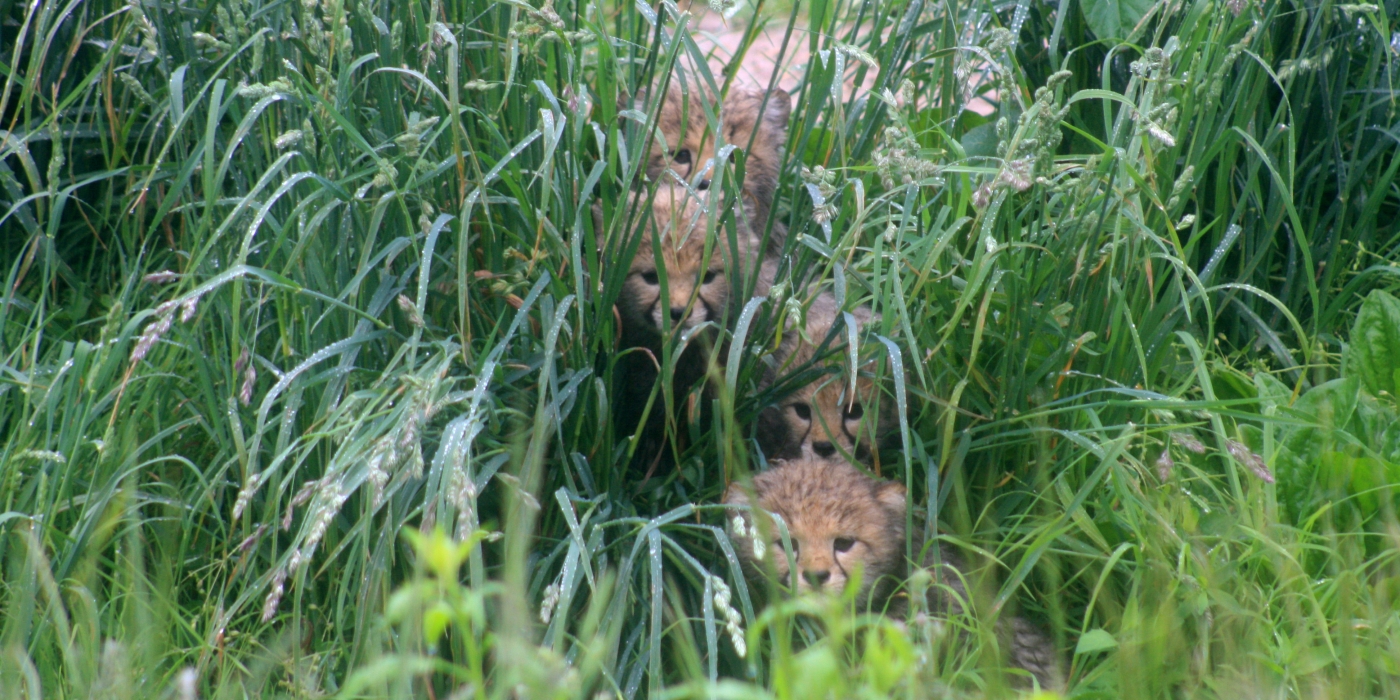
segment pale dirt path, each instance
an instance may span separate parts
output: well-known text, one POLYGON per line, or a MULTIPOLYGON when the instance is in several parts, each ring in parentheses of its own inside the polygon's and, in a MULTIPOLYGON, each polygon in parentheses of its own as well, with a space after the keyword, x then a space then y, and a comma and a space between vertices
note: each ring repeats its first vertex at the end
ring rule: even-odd
MULTIPOLYGON (((787 20, 771 20, 761 28, 745 55, 743 63, 736 75, 736 81, 742 84, 763 88, 768 86, 777 67, 778 75, 776 86, 790 93, 794 92, 807 70, 811 37, 807 24, 799 18, 787 43, 786 54, 782 52, 787 20), (782 54, 782 66, 778 66, 779 55, 782 54)), ((737 52, 745 34, 747 17, 737 17, 727 21, 703 2, 693 2, 683 8, 692 13, 690 28, 697 45, 709 57, 708 66, 717 77, 737 52)), ((874 84, 875 74, 868 70, 863 88, 867 90, 874 84)), ((848 80, 846 86, 848 90, 854 85, 848 80)))
MULTIPOLYGON (((711 71, 718 78, 721 70, 727 65, 738 50, 744 36, 746 24, 739 18, 727 21, 703 2, 691 2, 685 9, 692 13, 690 28, 697 45, 709 58, 708 64, 711 71)), ((746 54, 742 65, 736 75, 736 81, 762 89, 769 85, 783 48, 786 20, 773 20, 761 29, 746 54)), ((805 22, 798 20, 789 38, 777 81, 777 87, 792 93, 805 75, 809 60, 810 32, 805 22)), ((978 98, 968 105, 969 109, 985 116, 995 111, 990 103, 978 98)), ((859 91, 870 91, 877 76, 874 70, 868 70, 859 91)), ((844 97, 849 97, 851 90, 856 89, 849 61, 844 97)), ((918 103, 927 106, 930 95, 920 95, 918 103)), ((979 82, 981 76, 973 75, 973 83, 979 82)))
MULTIPOLYGON (((726 22, 719 14, 696 2, 690 10, 698 15, 692 25, 696 43, 711 57, 710 64, 711 70, 716 72, 729 63, 739 48, 744 35, 744 25, 736 19, 726 22)), ((786 28, 786 23, 773 22, 761 29, 747 53, 736 78, 746 84, 763 87, 769 84, 778 61, 786 28)), ((810 35, 804 24, 797 24, 789 40, 777 84, 779 88, 793 92, 806 70, 810 35)))

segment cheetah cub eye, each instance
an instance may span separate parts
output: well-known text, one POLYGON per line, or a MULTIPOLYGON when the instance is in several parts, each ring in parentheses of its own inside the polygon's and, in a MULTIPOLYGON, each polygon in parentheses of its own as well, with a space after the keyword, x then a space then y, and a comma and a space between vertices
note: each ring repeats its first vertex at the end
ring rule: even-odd
POLYGON ((855 538, 844 537, 834 539, 833 546, 836 552, 841 553, 847 552, 853 547, 856 542, 855 538))
POLYGON ((692 161, 692 156, 689 149, 681 149, 674 155, 674 162, 681 165, 689 165, 692 161))
POLYGON ((653 271, 642 272, 640 275, 645 283, 649 285, 654 286, 659 284, 659 276, 657 272, 653 270, 653 271))

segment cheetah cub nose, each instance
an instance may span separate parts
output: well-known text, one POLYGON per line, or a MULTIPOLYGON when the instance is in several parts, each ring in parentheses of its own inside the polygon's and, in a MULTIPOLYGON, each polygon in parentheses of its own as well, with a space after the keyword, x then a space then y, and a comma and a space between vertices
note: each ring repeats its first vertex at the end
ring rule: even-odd
POLYGON ((677 323, 683 320, 685 316, 686 307, 671 307, 670 314, 672 321, 677 323))
POLYGON ((831 575, 829 570, 816 571, 808 570, 803 572, 804 579, 814 588, 820 588, 829 580, 831 575))
POLYGON ((812 446, 817 455, 821 457, 826 458, 833 456, 836 452, 835 446, 830 442, 814 442, 812 446))
POLYGON ((710 183, 710 179, 702 179, 697 185, 696 189, 700 191, 705 191, 709 189, 710 183))

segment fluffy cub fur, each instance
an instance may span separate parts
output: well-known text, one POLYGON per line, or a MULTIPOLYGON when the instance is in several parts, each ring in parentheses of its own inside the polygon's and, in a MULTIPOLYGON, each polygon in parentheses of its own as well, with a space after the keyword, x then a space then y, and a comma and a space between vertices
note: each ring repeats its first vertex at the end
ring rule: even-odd
MULTIPOLYGON (((641 340, 658 339, 667 320, 673 330, 684 331, 708 322, 721 322, 737 301, 736 289, 742 280, 730 277, 732 273, 748 273, 759 260, 759 241, 743 217, 737 217, 736 238, 732 247, 723 227, 716 220, 715 239, 709 239, 709 221, 719 213, 711 209, 720 195, 698 197, 679 186, 662 184, 657 189, 650 208, 642 213, 641 231, 627 234, 641 236, 618 300, 618 307, 625 331, 641 340), (666 276, 667 296, 662 299, 661 276, 666 276)), ((638 193, 632 196, 632 206, 646 207, 646 194, 638 193)), ((602 215, 595 207, 595 218, 602 215)))
MULTIPOLYGON (((754 504, 746 490, 736 483, 730 486, 724 500, 730 506, 755 505, 752 510, 731 512, 729 531, 748 578, 759 582, 771 571, 785 586, 795 565, 798 591, 836 595, 861 571, 854 601, 858 609, 880 610, 902 619, 908 610, 905 597, 893 595, 906 575, 905 548, 906 491, 901 483, 874 479, 845 461, 806 458, 781 462, 753 478, 754 504), (789 560, 777 528, 765 515, 771 513, 780 516, 788 527, 795 562, 789 560), (767 537, 762 561, 755 553, 754 537, 767 537), (743 533, 736 532, 735 519, 743 523, 743 533)), ((998 622, 998 638, 1012 666, 1029 671, 1043 688, 1062 688, 1059 662, 1051 641, 1028 620, 1012 617, 998 622)), ((953 549, 941 545, 937 553, 943 565, 933 568, 933 551, 924 563, 942 586, 929 587, 929 610, 958 614, 965 595, 959 571, 963 564, 953 549)))
MULTIPOLYGON (((752 88, 735 85, 731 88, 719 111, 720 128, 725 142, 745 151, 744 203, 755 229, 761 231, 766 224, 775 194, 786 140, 786 129, 791 110, 791 97, 780 88, 768 93, 752 88)), ((657 134, 661 142, 651 146, 646 169, 648 178, 655 182, 669 170, 698 189, 707 189, 718 163, 713 162, 717 140, 708 130, 707 109, 712 112, 717 101, 707 87, 691 84, 683 87, 677 79, 666 89, 658 115, 657 134)), ((648 109, 649 93, 643 93, 637 100, 637 109, 648 109)))
MULTIPOLYGON (((641 429, 641 444, 635 453, 633 464, 651 473, 657 466, 670 463, 664 438, 667 417, 663 403, 655 403, 642 425, 643 411, 657 379, 666 324, 674 335, 688 332, 706 323, 733 322, 742 303, 738 293, 742 281, 760 262, 760 244, 744 217, 738 217, 734 240, 716 218, 720 193, 695 193, 679 185, 660 184, 649 204, 647 193, 634 193, 627 205, 617 207, 617 217, 641 208, 638 226, 621 232, 625 237, 639 236, 637 250, 631 261, 617 301, 623 348, 643 348, 651 352, 631 351, 619 357, 613 386, 615 426, 620 435, 632 435, 641 429), (665 273, 667 294, 662 296, 661 277, 665 273)), ((679 402, 704 378, 718 334, 705 331, 693 337, 675 363, 672 384, 679 402)), ((593 208, 600 249, 606 251, 601 205, 593 208)), ((761 265, 758 294, 765 294, 773 273, 761 265)))
POLYGON ((858 609, 884 609, 904 572, 906 489, 899 483, 872 479, 844 461, 805 458, 792 461, 775 461, 774 467, 753 477, 753 491, 758 503, 754 504, 741 484, 731 484, 725 495, 726 505, 756 505, 750 513, 733 512, 729 525, 737 552, 750 579, 762 579, 767 565, 756 557, 753 537, 738 536, 732 518, 742 518, 747 533, 756 530, 768 538, 765 555, 780 583, 787 584, 795 564, 798 590, 839 593, 860 569, 860 587, 854 600, 858 609), (787 525, 796 561, 790 561, 783 549, 780 533, 771 521, 755 523, 755 518, 763 520, 768 512, 780 516, 787 525))
MULTIPOLYGON (((775 406, 769 407, 760 416, 759 444, 768 457, 780 459, 805 457, 828 458, 840 453, 864 461, 869 459, 873 450, 881 446, 898 428, 897 408, 889 393, 870 376, 877 363, 872 359, 859 366, 854 396, 851 391, 847 330, 843 326, 827 345, 822 364, 828 371, 814 381, 800 387, 775 406)), ((813 302, 808 312, 805 330, 809 342, 793 332, 786 337, 776 353, 779 366, 790 372, 802 368, 813 360, 841 316, 840 310, 831 294, 822 292, 813 302)), ((850 312, 862 329, 877 319, 867 307, 858 307, 850 312)), ((775 378, 764 383, 771 386, 775 378)))

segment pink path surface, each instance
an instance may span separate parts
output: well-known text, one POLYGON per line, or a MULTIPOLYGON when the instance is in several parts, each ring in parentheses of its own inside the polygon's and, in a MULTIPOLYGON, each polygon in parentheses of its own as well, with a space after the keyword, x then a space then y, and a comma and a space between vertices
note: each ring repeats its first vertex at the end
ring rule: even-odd
MULTIPOLYGON (((728 22, 699 2, 691 5, 691 11, 697 15, 691 26, 696 42, 710 57, 711 71, 718 71, 728 64, 739 48, 744 36, 744 24, 737 18, 728 22)), ((761 29, 747 53, 736 78, 747 84, 760 87, 768 85, 779 59, 786 23, 773 22, 761 29)), ((792 92, 806 71, 810 35, 805 23, 798 23, 789 39, 777 87, 792 92)))
MULTIPOLYGON (((776 68, 778 72, 777 86, 792 93, 806 72, 809 61, 810 30, 802 18, 795 24, 784 55, 781 48, 788 21, 784 19, 771 21, 762 27, 746 54, 742 65, 736 75, 736 80, 744 84, 762 88, 768 85, 776 68)), ((748 17, 740 16, 727 21, 703 2, 693 2, 683 8, 692 13, 690 28, 696 43, 707 56, 710 70, 717 76, 737 52, 744 37, 748 17)), ((986 115, 994 111, 992 105, 978 97, 969 104, 970 110, 986 115)), ((847 60, 846 98, 854 88, 852 59, 847 60)), ((868 91, 874 86, 876 72, 869 69, 859 90, 868 91)), ((921 95, 918 102, 926 105, 931 96, 921 95)), ((975 84, 984 78, 975 72, 971 79, 975 84)))

